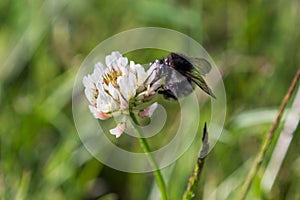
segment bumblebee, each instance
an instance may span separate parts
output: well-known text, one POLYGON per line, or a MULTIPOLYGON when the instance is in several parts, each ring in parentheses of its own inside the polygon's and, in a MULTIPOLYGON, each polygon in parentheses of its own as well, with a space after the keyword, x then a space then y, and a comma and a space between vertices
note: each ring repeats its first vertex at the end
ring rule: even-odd
POLYGON ((207 60, 203 58, 199 58, 191 57, 181 54, 177 53, 170 53, 168 56, 160 60, 156 60, 150 64, 150 67, 154 67, 155 77, 151 84, 153 84, 158 81, 162 81, 161 87, 158 88, 158 93, 163 94, 166 99, 174 99, 176 100, 180 98, 185 97, 194 91, 196 85, 202 89, 206 93, 211 97, 216 98, 215 96, 204 80, 203 76, 210 72, 211 68, 211 64, 207 60))

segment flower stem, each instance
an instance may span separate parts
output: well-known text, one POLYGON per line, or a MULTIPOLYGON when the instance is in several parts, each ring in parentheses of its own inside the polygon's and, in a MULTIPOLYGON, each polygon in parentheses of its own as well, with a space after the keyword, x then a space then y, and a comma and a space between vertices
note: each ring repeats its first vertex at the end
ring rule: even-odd
POLYGON ((271 129, 265 137, 261 146, 261 148, 254 162, 242 187, 242 189, 240 195, 239 200, 244 200, 249 190, 255 176, 265 157, 265 155, 272 141, 275 131, 278 127, 285 108, 288 102, 291 97, 293 92, 300 77, 300 70, 299 68, 284 98, 281 103, 277 116, 275 120, 272 125, 271 129))
POLYGON ((132 123, 138 135, 140 144, 143 150, 148 157, 150 164, 153 170, 156 181, 159 189, 160 189, 161 197, 162 200, 167 200, 167 196, 165 183, 160 170, 156 162, 151 153, 151 151, 149 145, 147 141, 143 136, 143 134, 139 126, 137 126, 138 123, 136 118, 133 112, 131 111, 130 110, 130 115, 133 123, 132 123))

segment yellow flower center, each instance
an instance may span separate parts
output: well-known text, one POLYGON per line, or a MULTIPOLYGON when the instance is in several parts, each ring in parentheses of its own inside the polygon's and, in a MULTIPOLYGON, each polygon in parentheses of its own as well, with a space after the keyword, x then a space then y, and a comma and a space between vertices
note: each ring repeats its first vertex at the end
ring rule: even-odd
POLYGON ((113 87, 118 88, 117 82, 117 78, 120 76, 122 76, 122 71, 120 70, 116 70, 113 68, 111 68, 103 77, 103 83, 106 83, 104 84, 109 85, 110 82, 113 86, 113 87))

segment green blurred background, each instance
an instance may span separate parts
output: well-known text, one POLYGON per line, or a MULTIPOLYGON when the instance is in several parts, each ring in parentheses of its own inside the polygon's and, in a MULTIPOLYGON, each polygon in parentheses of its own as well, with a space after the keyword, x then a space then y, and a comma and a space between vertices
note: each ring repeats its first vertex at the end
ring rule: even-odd
MULTIPOLYGON (((263 136, 270 126, 279 105, 300 63, 300 34, 299 30, 300 12, 300 2, 296 0, 259 0, 247 1, 229 0, 225 1, 177 0, 150 0, 131 1, 101 0, 97 1, 63 0, 0 0, 0 135, 0 191, 1 199, 157 199, 157 191, 152 173, 142 174, 135 174, 120 172, 105 166, 90 156, 79 140, 72 118, 71 97, 74 77, 82 61, 98 43, 115 34, 133 28, 151 26, 170 28, 186 34, 202 44, 212 57, 223 74, 227 97, 227 116, 224 132, 218 143, 208 157, 201 183, 201 190, 208 199, 214 191, 217 199, 233 199, 236 187, 245 179, 245 173, 249 168, 248 164, 257 152, 263 136)), ((300 199, 300 163, 299 150, 300 132, 298 128, 271 192, 264 192, 259 185, 261 174, 256 178, 249 195, 249 199, 300 199)), ((193 167, 199 146, 199 140, 174 164, 162 170, 167 181, 170 199, 180 199, 185 189, 188 177, 193 167)), ((145 60, 150 57, 156 53, 149 51, 145 60)), ((266 154, 270 157, 272 150, 266 154)))

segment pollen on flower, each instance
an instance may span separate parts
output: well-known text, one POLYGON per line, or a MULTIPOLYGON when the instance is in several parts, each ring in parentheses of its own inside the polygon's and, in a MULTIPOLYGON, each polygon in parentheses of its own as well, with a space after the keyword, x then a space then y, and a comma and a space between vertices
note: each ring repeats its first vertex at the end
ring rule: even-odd
MULTIPOLYGON (((99 91, 96 87, 95 85, 94 96, 94 97, 96 100, 99 94, 99 91)), ((95 101, 95 103, 96 103, 96 102, 95 101)))
POLYGON ((106 72, 103 76, 103 83, 106 83, 104 84, 109 85, 110 82, 114 87, 118 87, 117 80, 118 77, 122 76, 122 71, 120 70, 116 70, 112 67, 111 67, 108 72, 106 72))

